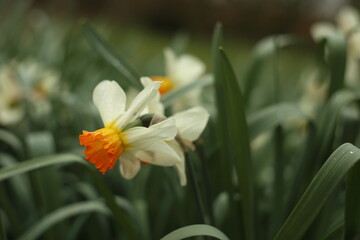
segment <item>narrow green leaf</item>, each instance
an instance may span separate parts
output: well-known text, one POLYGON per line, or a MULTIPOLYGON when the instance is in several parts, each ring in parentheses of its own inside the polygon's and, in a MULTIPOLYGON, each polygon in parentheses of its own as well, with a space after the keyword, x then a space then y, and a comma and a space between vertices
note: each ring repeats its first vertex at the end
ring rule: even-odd
POLYGON ((222 240, 229 240, 229 238, 223 233, 218 229, 212 226, 203 224, 195 224, 197 225, 192 225, 180 228, 168 234, 162 238, 160 239, 163 240, 177 240, 198 236, 208 236, 216 238, 222 240))
POLYGON ((346 64, 347 52, 347 45, 345 37, 341 32, 335 32, 327 38, 327 42, 326 46, 327 46, 329 51, 328 60, 328 65, 331 76, 331 80, 329 88, 329 97, 344 86, 344 81, 346 64))
POLYGON ((216 57, 219 53, 220 52, 218 50, 221 45, 222 47, 223 41, 222 25, 219 21, 217 24, 216 22, 215 28, 213 33, 212 42, 212 51, 213 63, 214 71, 216 71, 217 63, 217 57, 216 57))
POLYGON ((27 240, 38 239, 42 234, 48 230, 53 226, 58 223, 68 218, 81 214, 92 212, 97 212, 108 215, 111 214, 105 204, 99 201, 88 201, 84 202, 76 203, 60 208, 44 217, 39 221, 29 228, 23 235, 19 237, 19 240, 27 240))
POLYGON ((270 57, 274 55, 277 49, 277 48, 286 46, 297 43, 299 41, 291 35, 280 35, 278 36, 272 36, 265 38, 258 43, 256 45, 249 61, 249 64, 247 68, 242 77, 244 84, 243 88, 244 90, 244 100, 247 105, 251 96, 252 91, 258 84, 260 80, 260 75, 262 70, 266 63, 270 63, 271 58, 270 57))
POLYGON ((47 132, 45 131, 43 132, 33 132, 29 134, 26 138, 26 141, 28 152, 30 155, 30 157, 38 157, 53 154, 55 151, 55 144, 53 136, 51 132, 47 132))
POLYGON ((111 65, 116 69, 127 82, 127 83, 140 90, 143 88, 140 82, 140 78, 142 75, 137 71, 128 63, 117 54, 99 35, 89 24, 83 22, 82 26, 85 34, 91 45, 96 52, 100 55, 111 65))
POLYGON ((343 223, 333 227, 329 232, 323 239, 324 240, 335 240, 342 239, 343 233, 344 224, 343 223))
POLYGON ((2 212, 0 212, 0 239, 3 240, 7 240, 5 227, 4 226, 4 221, 2 212))
POLYGON ((219 70, 215 78, 218 85, 222 86, 225 94, 224 99, 220 100, 225 104, 220 107, 225 109, 226 121, 221 123, 223 130, 229 133, 227 140, 226 138, 225 146, 232 146, 232 149, 229 149, 228 157, 233 157, 238 180, 238 184, 242 197, 242 209, 245 235, 247 239, 254 239, 255 230, 254 227, 254 185, 252 164, 251 160, 249 143, 248 128, 245 114, 244 103, 241 90, 232 67, 226 55, 222 49, 219 49, 219 54, 217 58, 217 62, 219 70))
POLYGON ((77 237, 79 232, 83 226, 90 216, 91 215, 90 213, 79 216, 76 220, 75 223, 71 225, 71 226, 67 233, 66 238, 68 240, 78 239, 80 237, 77 237))
POLYGON ((0 130, 0 142, 2 142, 8 145, 17 153, 19 157, 22 157, 24 153, 23 145, 21 142, 15 135, 8 131, 1 129, 0 130))
POLYGON ((115 218, 117 222, 123 231, 126 231, 128 237, 133 240, 140 239, 142 239, 141 234, 135 226, 129 220, 128 216, 124 213, 123 209, 119 207, 118 201, 115 196, 98 172, 94 171, 90 171, 90 174, 94 182, 97 186, 98 190, 104 198, 106 202, 106 204, 111 211, 115 218))
POLYGON ((315 169, 319 168, 326 158, 326 156, 330 154, 332 148, 332 144, 334 140, 334 136, 336 127, 341 111, 344 107, 357 100, 359 100, 360 97, 353 92, 348 90, 343 90, 335 93, 330 99, 325 106, 320 116, 319 121, 317 124, 318 128, 318 133, 315 142, 317 150, 313 156, 314 162, 317 162, 312 166, 317 165, 315 169))
POLYGON ((360 149, 348 143, 345 143, 338 148, 331 155, 316 175, 311 183, 277 234, 274 240, 284 240, 291 239, 293 240, 300 239, 309 227, 324 205, 327 199, 328 198, 345 175, 354 165, 360 158, 360 149))
POLYGON ((223 40, 222 33, 222 27, 220 23, 217 23, 214 30, 212 44, 212 51, 214 74, 214 80, 216 100, 217 115, 216 116, 216 135, 219 142, 221 146, 223 151, 220 151, 220 158, 224 160, 219 162, 219 168, 221 175, 225 177, 221 180, 225 183, 225 188, 229 193, 234 191, 232 184, 231 174, 227 174, 232 171, 233 165, 228 155, 227 154, 230 150, 230 146, 226 145, 226 140, 229 134, 223 126, 227 122, 227 118, 225 105, 225 95, 222 77, 220 72, 219 55, 219 48, 221 45, 223 40))
MULTIPOLYGON (((35 209, 34 208, 32 202, 31 192, 31 188, 29 183, 29 179, 25 176, 21 175, 18 175, 10 180, 10 185, 13 190, 16 197, 16 200, 20 205, 22 209, 27 210, 23 213, 28 213, 27 211, 35 209)), ((0 166, 3 167, 14 165, 18 162, 17 161, 9 155, 4 154, 0 153, 0 166)))
POLYGON ((345 218, 344 235, 344 240, 349 240, 360 239, 360 194, 359 190, 360 178, 360 164, 356 164, 349 172, 347 177, 346 190, 345 218))
POLYGON ((248 116, 249 130, 250 139, 254 139, 261 134, 265 132, 278 126, 288 122, 291 120, 299 118, 301 119, 310 120, 310 118, 304 114, 300 108, 296 104, 290 103, 279 103, 255 112, 248 116))
POLYGON ((64 164, 76 162, 84 164, 86 163, 83 159, 76 155, 70 154, 55 154, 57 155, 46 156, 32 159, 24 161, 8 167, 1 168, 0 171, 0 182, 15 175, 20 174, 47 166, 59 164, 64 164))
POLYGON ((207 75, 198 80, 190 83, 167 94, 162 97, 162 101, 165 107, 168 107, 181 97, 185 95, 187 93, 194 89, 200 88, 210 84, 213 82, 213 77, 209 75, 207 75))

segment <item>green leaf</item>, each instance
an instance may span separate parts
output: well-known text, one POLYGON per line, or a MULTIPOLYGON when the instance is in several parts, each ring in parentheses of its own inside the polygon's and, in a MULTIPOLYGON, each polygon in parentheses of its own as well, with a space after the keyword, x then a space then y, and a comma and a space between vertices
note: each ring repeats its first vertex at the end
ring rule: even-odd
POLYGON ((212 226, 203 224, 195 224, 197 225, 192 225, 180 228, 168 234, 162 238, 160 239, 163 240, 177 240, 198 236, 208 236, 216 238, 222 240, 228 240, 229 238, 223 233, 218 229, 212 226))
POLYGON ((346 190, 345 216, 344 236, 344 240, 360 239, 360 194, 359 190, 360 178, 360 164, 356 164, 349 172, 347 177, 346 190))
POLYGON ((30 171, 44 167, 52 165, 60 164, 64 164, 76 162, 79 163, 86 164, 86 163, 83 159, 78 156, 71 154, 55 154, 57 155, 46 156, 32 159, 21 162, 11 166, 0 169, 0 182, 8 178, 30 171))
POLYGON ((316 175, 303 195, 277 234, 274 240, 282 240, 293 239, 291 240, 301 239, 303 235, 317 216, 324 205, 327 199, 335 189, 345 175, 354 165, 360 158, 360 149, 348 143, 345 143, 338 148, 331 155, 316 175))
POLYGON ((244 100, 247 105, 250 99, 252 91, 258 84, 260 80, 260 75, 262 70, 266 63, 270 62, 270 57, 274 55, 278 47, 284 47, 298 42, 299 41, 290 35, 280 35, 278 36, 272 36, 265 38, 256 44, 255 48, 249 61, 249 64, 247 68, 242 77, 244 84, 243 88, 244 90, 244 100))
POLYGON ((99 201, 86 201, 88 202, 83 202, 71 204, 61 208, 47 215, 28 229, 23 235, 19 237, 19 240, 28 240, 37 239, 45 232, 53 226, 58 223, 68 218, 81 214, 92 212, 97 212, 108 215, 111 214, 105 204, 99 201))
POLYGON ((43 131, 45 132, 33 132, 29 134, 26 138, 27 148, 29 153, 31 157, 38 157, 53 154, 55 151, 55 145, 52 133, 51 132, 47 132, 43 131))
POLYGON ((1 129, 0 130, 0 141, 6 144, 12 148, 18 155, 19 157, 23 157, 24 153, 23 145, 21 142, 15 135, 8 131, 1 129))
POLYGON ((0 235, 0 239, 5 240, 7 240, 6 233, 4 225, 3 216, 3 214, 1 214, 3 212, 0 212, 0 235))
POLYGON ((91 176, 98 188, 98 190, 104 198, 106 202, 107 206, 108 206, 117 222, 123 231, 127 231, 126 232, 129 237, 129 239, 142 239, 139 232, 131 222, 130 222, 128 217, 124 212, 122 208, 120 208, 118 203, 119 201, 110 189, 108 185, 104 182, 103 178, 99 175, 99 173, 94 171, 90 171, 91 176))
MULTIPOLYGON (((13 190, 16 197, 16 200, 21 207, 27 211, 35 209, 34 208, 32 202, 31 192, 31 188, 29 183, 29 179, 25 176, 21 175, 18 175, 10 180, 10 185, 13 190)), ((17 161, 12 156, 0 153, 0 165, 1 167, 5 167, 17 164, 17 161)))
POLYGON ((82 26, 85 34, 91 45, 96 52, 100 55, 111 65, 116 69, 127 82, 129 84, 139 90, 143 88, 140 82, 140 78, 142 75, 137 71, 128 63, 115 52, 96 32, 89 24, 83 22, 82 26))
POLYGON ((220 47, 219 53, 216 57, 216 66, 217 70, 215 75, 216 87, 223 89, 223 94, 217 94, 217 101, 220 101, 223 105, 219 106, 218 102, 218 109, 223 108, 222 112, 218 112, 218 114, 225 114, 226 119, 219 119, 223 131, 228 132, 228 136, 222 144, 222 149, 226 149, 228 151, 227 155, 229 159, 233 159, 238 180, 238 184, 242 197, 242 209, 244 228, 246 239, 254 239, 255 230, 254 227, 254 187, 253 172, 251 158, 247 123, 245 114, 244 103, 241 90, 232 67, 224 52, 220 47), (231 146, 232 149, 227 148, 231 146))
POLYGON ((174 102, 187 93, 194 89, 200 88, 210 84, 213 82, 213 77, 209 75, 207 75, 198 80, 190 83, 171 92, 167 94, 162 97, 162 101, 165 107, 171 106, 174 102))
POLYGON ((342 33, 338 32, 334 32, 334 33, 330 35, 327 39, 326 45, 329 51, 328 60, 328 65, 331 76, 331 79, 329 89, 329 97, 344 86, 344 81, 346 65, 347 51, 347 45, 345 37, 342 33))
POLYGON ((249 125, 250 139, 254 139, 261 134, 267 131, 285 123, 291 120, 298 118, 308 120, 310 120, 310 118, 304 114, 300 108, 296 104, 290 103, 279 103, 263 109, 249 115, 248 120, 249 125))
POLYGON ((214 83, 215 87, 216 103, 217 110, 216 123, 216 134, 218 141, 222 147, 222 151, 220 151, 220 158, 224 160, 219 162, 219 170, 224 177, 220 180, 224 181, 226 190, 229 192, 233 192, 231 174, 227 174, 232 171, 232 164, 227 154, 230 150, 228 145, 226 145, 226 140, 228 136, 228 132, 226 130, 223 126, 227 121, 226 108, 224 108, 225 104, 225 94, 223 85, 220 73, 219 54, 219 48, 222 43, 222 27, 220 23, 217 23, 214 30, 212 44, 212 51, 214 74, 215 79, 214 83))
POLYGON ((359 99, 360 97, 353 92, 347 90, 343 90, 335 93, 327 103, 321 113, 319 120, 317 124, 318 128, 318 133, 316 139, 316 146, 317 150, 314 154, 313 159, 317 166, 316 170, 323 163, 329 153, 330 154, 334 137, 336 126, 337 125, 341 110, 346 106, 355 101, 359 99))

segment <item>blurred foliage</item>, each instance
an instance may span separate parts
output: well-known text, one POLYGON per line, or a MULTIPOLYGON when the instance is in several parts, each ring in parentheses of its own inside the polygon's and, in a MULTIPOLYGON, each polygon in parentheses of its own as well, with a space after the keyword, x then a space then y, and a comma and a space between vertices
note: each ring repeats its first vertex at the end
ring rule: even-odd
POLYGON ((3 7, 10 1, 0 1, 0 82, 4 81, 0 98, 0 234, 10 239, 158 239, 177 229, 163 239, 207 234, 222 239, 298 239, 336 239, 340 234, 347 239, 354 239, 359 236, 358 202, 353 199, 359 199, 358 187, 359 133, 359 78, 349 86, 346 73, 350 60, 348 36, 337 32, 312 41, 293 35, 272 35, 254 44, 240 39, 223 36, 221 25, 216 26, 213 39, 205 35, 193 36, 183 32, 171 35, 152 31, 139 25, 113 25, 108 21, 96 19, 87 22, 51 16, 39 8, 29 7, 31 2, 19 1, 10 8, 3 7), (188 186, 181 187, 174 169, 148 165, 143 167, 137 177, 130 181, 122 179, 118 170, 114 170, 103 176, 84 160, 78 137, 83 129, 93 130, 101 127, 101 120, 91 100, 92 89, 103 79, 115 79, 126 90, 134 90, 129 77, 165 75, 163 49, 169 46, 179 55, 188 52, 199 57, 206 64, 209 77, 189 85, 163 99, 169 113, 173 111, 169 106, 187 92, 202 87, 201 103, 212 115, 201 138, 195 144, 197 148, 187 154, 193 176, 188 186), (349 170, 346 187, 343 179, 349 170), (193 225, 182 230, 178 228, 193 225))

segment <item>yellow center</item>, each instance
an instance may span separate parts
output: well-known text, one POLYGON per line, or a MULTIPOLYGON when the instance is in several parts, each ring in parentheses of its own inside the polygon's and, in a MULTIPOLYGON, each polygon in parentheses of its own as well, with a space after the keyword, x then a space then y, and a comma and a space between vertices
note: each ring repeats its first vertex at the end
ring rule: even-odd
POLYGON ((152 77, 150 78, 154 81, 161 81, 163 82, 160 87, 159 90, 160 94, 163 95, 171 91, 174 87, 174 83, 170 78, 166 77, 160 77, 156 76, 158 77, 152 77))
POLYGON ((83 134, 79 136, 80 145, 87 147, 84 151, 85 157, 86 155, 86 160, 95 165, 95 166, 101 173, 105 174, 108 169, 113 169, 114 166, 117 160, 124 151, 124 137, 120 129, 111 125, 97 130, 93 132, 83 131, 83 134))

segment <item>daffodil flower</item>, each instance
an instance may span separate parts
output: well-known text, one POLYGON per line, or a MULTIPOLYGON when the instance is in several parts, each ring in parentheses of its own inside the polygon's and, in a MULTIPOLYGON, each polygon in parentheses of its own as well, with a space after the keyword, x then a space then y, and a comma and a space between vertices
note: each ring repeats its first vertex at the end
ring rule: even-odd
POLYGON ((357 86, 360 73, 358 62, 360 58, 360 15, 358 11, 354 8, 350 6, 346 6, 341 8, 337 15, 336 20, 336 25, 330 22, 318 22, 314 24, 311 28, 310 32, 314 40, 319 41, 329 37, 336 33, 342 33, 347 41, 347 61, 345 75, 345 82, 347 86, 353 87, 357 86))
POLYGON ((23 99, 21 87, 16 78, 13 70, 11 66, 8 65, 0 67, 0 125, 8 125, 17 123, 24 117, 25 113, 25 108, 23 103, 23 99))
POLYGON ((174 90, 179 87, 186 85, 198 79, 204 74, 205 70, 205 65, 197 58, 189 54, 184 54, 177 57, 174 52, 169 48, 164 49, 165 61, 165 76, 158 76, 152 77, 152 81, 163 81, 163 83, 159 89, 160 95, 166 94, 174 90))
MULTIPOLYGON (((176 136, 177 132, 175 124, 175 120, 171 118, 146 128, 141 126, 132 127, 128 127, 134 121, 135 121, 151 99, 155 97, 162 82, 153 82, 149 79, 146 79, 152 83, 147 85, 136 97, 132 102, 127 110, 125 110, 126 102, 126 96, 122 88, 114 81, 105 80, 99 83, 95 88, 93 94, 93 101, 99 112, 104 124, 104 128, 99 129, 93 132, 83 131, 82 135, 79 136, 80 144, 86 147, 85 152, 86 160, 93 164, 101 173, 105 174, 107 170, 113 168, 118 159, 120 159, 120 171, 124 178, 131 179, 140 171, 141 161, 162 166, 173 166, 181 161, 179 157, 174 152, 164 141, 171 141, 176 136), (137 158, 136 153, 141 150, 150 152, 155 151, 163 153, 161 158, 141 160, 137 158)), ((143 81, 147 78, 142 78, 143 81)))
MULTIPOLYGON (((171 118, 175 120, 177 131, 177 135, 175 139, 166 142, 178 156, 180 160, 175 166, 177 170, 180 179, 180 183, 182 186, 186 185, 187 181, 185 169, 185 152, 189 149, 194 149, 193 141, 197 140, 203 131, 206 126, 209 116, 208 112, 202 107, 193 107, 193 108, 174 114, 171 118)), ((139 151, 136 155, 138 159, 140 159, 145 162, 149 162, 156 161, 156 159, 163 159, 163 151, 139 151)), ((149 101, 147 107, 143 112, 164 115, 164 110, 158 94, 158 96, 149 101)), ((146 88, 152 83, 147 79, 143 79, 142 83, 146 88)))

